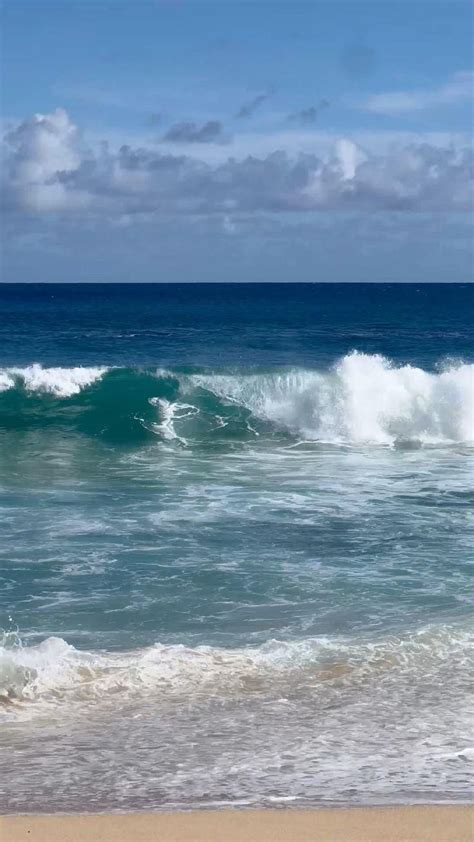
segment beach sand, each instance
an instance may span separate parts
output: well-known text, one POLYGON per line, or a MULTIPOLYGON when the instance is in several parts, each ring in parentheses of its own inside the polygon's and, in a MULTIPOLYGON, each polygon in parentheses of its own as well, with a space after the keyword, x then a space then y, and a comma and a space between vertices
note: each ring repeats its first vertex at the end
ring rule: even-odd
POLYGON ((0 842, 254 842, 357 842, 472 842, 474 838, 474 808, 458 806, 410 806, 408 807, 296 810, 232 810, 162 813, 142 813, 121 815, 0 816, 0 842))

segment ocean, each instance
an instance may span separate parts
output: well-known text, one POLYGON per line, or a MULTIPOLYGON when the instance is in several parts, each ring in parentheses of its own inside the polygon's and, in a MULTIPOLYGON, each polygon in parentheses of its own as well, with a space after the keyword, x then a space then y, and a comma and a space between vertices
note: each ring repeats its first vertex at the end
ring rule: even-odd
POLYGON ((217 806, 291 806, 469 801, 473 791, 473 589, 474 286, 417 284, 16 285, 0 285, 0 764, 1 812, 54 812, 180 809, 217 806))

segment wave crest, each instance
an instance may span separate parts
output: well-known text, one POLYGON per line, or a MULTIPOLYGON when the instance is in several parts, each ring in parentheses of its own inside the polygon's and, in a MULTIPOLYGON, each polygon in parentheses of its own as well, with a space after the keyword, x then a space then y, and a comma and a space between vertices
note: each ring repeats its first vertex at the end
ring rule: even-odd
POLYGON ((108 371, 108 367, 78 367, 66 368, 60 367, 44 368, 39 364, 35 363, 23 368, 11 368, 0 371, 0 392, 15 388, 18 384, 28 392, 48 393, 57 397, 64 398, 79 394, 83 388, 90 386, 102 377, 108 371))
POLYGON ((283 373, 244 375, 196 375, 189 378, 191 387, 199 386, 215 394, 221 399, 246 407, 255 417, 269 421, 307 439, 332 442, 393 444, 398 441, 416 440, 426 443, 473 441, 474 435, 474 366, 466 364, 454 365, 436 374, 408 365, 397 367, 384 357, 353 352, 345 357, 329 372, 296 370, 283 373))
POLYGON ((0 370, 0 395, 3 424, 16 428, 44 423, 76 426, 80 431, 132 444, 150 440, 155 437, 182 445, 228 440, 289 439, 348 445, 417 443, 430 444, 471 443, 474 439, 474 365, 460 362, 447 364, 436 373, 409 365, 397 365, 382 356, 352 352, 328 370, 294 369, 251 372, 247 371, 187 373, 180 371, 124 369, 102 367, 43 368, 40 364, 0 370), (68 400, 68 412, 61 412, 57 400, 68 400))

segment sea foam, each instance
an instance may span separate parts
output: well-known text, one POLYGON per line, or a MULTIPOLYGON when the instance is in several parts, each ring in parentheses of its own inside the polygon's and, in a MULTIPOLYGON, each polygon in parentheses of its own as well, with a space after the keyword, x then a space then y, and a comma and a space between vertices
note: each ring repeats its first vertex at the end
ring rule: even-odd
POLYGON ((275 686, 293 688, 307 686, 317 692, 318 683, 334 682, 349 689, 372 678, 379 679, 394 670, 417 681, 423 673, 430 674, 443 663, 449 664, 455 660, 467 671, 472 667, 472 632, 459 626, 429 626, 403 636, 391 636, 379 639, 338 637, 320 637, 289 641, 270 640, 262 645, 237 648, 156 644, 147 648, 122 652, 80 651, 61 638, 51 637, 38 644, 29 646, 7 644, 0 647, 0 702, 4 703, 6 711, 21 712, 26 702, 34 702, 41 707, 107 701, 115 694, 148 696, 158 699, 202 693, 207 696, 246 695, 250 692, 274 692, 275 686))
POLYGON ((354 352, 341 359, 330 371, 300 370, 262 374, 231 374, 193 375, 188 380, 187 390, 199 387, 208 390, 223 400, 246 407, 254 416, 271 422, 307 439, 333 442, 393 444, 398 441, 418 440, 424 443, 467 442, 474 440, 474 366, 467 364, 450 365, 438 372, 429 372, 411 365, 397 366, 382 356, 354 352))
POLYGON ((23 368, 11 368, 0 371, 0 392, 13 388, 18 384, 29 392, 48 393, 60 398, 65 398, 78 394, 82 389, 91 385, 101 378, 108 371, 107 367, 76 367, 66 368, 60 367, 44 368, 39 364, 35 363, 23 368))

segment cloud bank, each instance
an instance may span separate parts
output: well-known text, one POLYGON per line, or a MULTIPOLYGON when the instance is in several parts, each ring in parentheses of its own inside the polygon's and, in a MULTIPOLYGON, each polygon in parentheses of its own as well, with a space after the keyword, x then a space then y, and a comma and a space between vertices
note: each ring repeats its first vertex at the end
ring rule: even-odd
MULTIPOLYGON (((99 215, 115 218, 136 214, 202 215, 262 212, 283 213, 323 211, 400 211, 404 212, 465 211, 472 207, 473 149, 435 146, 424 142, 395 145, 382 153, 368 152, 349 139, 337 139, 331 153, 324 157, 310 153, 292 155, 281 149, 259 157, 229 158, 214 165, 187 154, 167 154, 153 147, 124 145, 115 151, 106 142, 93 148, 86 144, 81 133, 65 110, 60 108, 49 114, 37 114, 19 124, 5 135, 3 146, 4 209, 11 213, 99 215)), ((185 123, 173 129, 187 142, 202 143, 192 134, 205 135, 208 141, 218 129, 209 123, 199 127, 185 123)))

